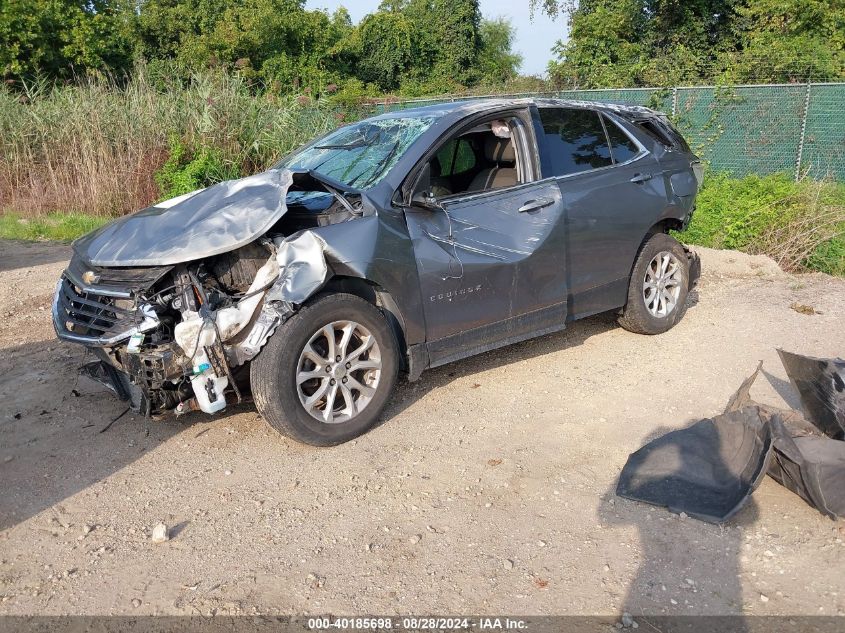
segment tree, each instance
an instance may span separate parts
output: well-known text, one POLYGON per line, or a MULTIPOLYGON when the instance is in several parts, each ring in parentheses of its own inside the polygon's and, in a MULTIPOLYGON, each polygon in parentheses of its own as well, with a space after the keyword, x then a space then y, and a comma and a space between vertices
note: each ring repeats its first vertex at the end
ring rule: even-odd
POLYGON ((316 89, 338 79, 333 67, 331 52, 339 40, 347 36, 352 28, 347 11, 341 9, 331 17, 323 11, 306 11, 303 0, 145 0, 140 6, 140 28, 144 58, 157 60, 166 59, 173 60, 186 71, 218 65, 236 70, 248 78, 277 85, 283 90, 292 91, 307 86, 316 89))
POLYGON ((481 23, 479 33, 481 44, 478 59, 478 70, 483 82, 490 83, 502 83, 516 78, 519 68, 522 63, 522 56, 512 51, 512 47, 516 31, 508 19, 500 17, 495 19, 484 19, 481 23))
POLYGON ((61 0, 4 0, 0 5, 0 71, 6 79, 26 79, 41 75, 54 78, 66 79, 92 72, 122 73, 131 69, 135 44, 135 16, 131 3, 125 0, 91 0, 83 1, 61 0))
POLYGON ((560 59, 549 67, 552 76, 561 83, 576 85, 580 87, 662 85, 692 81, 706 74, 714 62, 716 53, 723 47, 732 47, 734 13, 730 0, 689 0, 681 3, 676 0, 581 0, 575 7, 554 5, 557 12, 565 11, 570 23, 570 37, 568 42, 559 42, 554 49, 560 59))
POLYGON ((481 44, 479 30, 481 17, 478 0, 434 0, 429 23, 435 30, 439 46, 434 71, 443 77, 450 77, 463 84, 470 84, 477 80, 476 64, 481 44))
POLYGON ((832 79, 845 77, 845 27, 843 0, 687 0, 538 0, 529 0, 530 9, 542 11, 552 16, 565 16, 570 26, 570 40, 558 42, 553 49, 559 58, 550 65, 550 74, 560 84, 582 87, 664 85, 725 79, 760 83, 801 80, 816 78, 832 79))
POLYGON ((407 71, 412 59, 412 46, 411 42, 413 27, 409 20, 399 12, 380 12, 365 17, 359 27, 360 55, 356 76, 363 81, 376 84, 382 89, 387 91, 394 90, 399 87, 402 75, 407 71))
POLYGON ((845 0, 753 0, 737 7, 737 27, 741 48, 724 54, 724 65, 738 81, 787 81, 812 79, 821 80, 845 79, 845 0))
POLYGON ((558 42, 553 49, 560 61, 550 64, 550 73, 558 82, 579 87, 591 87, 603 85, 631 85, 635 82, 645 47, 642 41, 642 32, 645 26, 646 17, 640 9, 641 0, 584 0, 570 17, 570 37, 568 42, 558 42))

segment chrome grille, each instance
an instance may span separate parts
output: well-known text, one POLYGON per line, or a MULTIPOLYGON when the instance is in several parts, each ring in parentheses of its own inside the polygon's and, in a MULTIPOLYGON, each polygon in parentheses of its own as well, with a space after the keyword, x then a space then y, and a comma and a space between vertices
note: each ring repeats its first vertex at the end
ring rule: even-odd
POLYGON ((77 282, 77 287, 87 271, 93 272, 98 280, 94 282, 105 295, 109 289, 127 292, 132 291, 136 292, 146 290, 173 268, 172 266, 149 267, 143 268, 104 268, 91 265, 78 256, 73 257, 65 274, 77 282))
POLYGON ((137 310, 118 307, 115 303, 115 299, 90 292, 85 292, 80 288, 72 283, 67 277, 63 277, 56 298, 59 317, 64 320, 65 328, 75 333, 92 336, 101 336, 106 333, 125 330, 141 322, 137 310))

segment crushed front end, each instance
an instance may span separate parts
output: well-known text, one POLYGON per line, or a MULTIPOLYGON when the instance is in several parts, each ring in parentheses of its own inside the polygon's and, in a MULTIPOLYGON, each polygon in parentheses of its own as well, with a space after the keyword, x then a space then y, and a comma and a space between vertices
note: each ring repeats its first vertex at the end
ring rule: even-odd
POLYGON ((52 311, 54 326, 60 339, 86 346, 98 360, 83 367, 83 373, 109 387, 134 409, 146 415, 198 410, 213 414, 225 408, 228 400, 240 401, 243 370, 279 325, 327 281, 326 243, 319 235, 320 228, 374 214, 371 206, 362 205, 362 195, 351 189, 340 190, 333 181, 307 171, 271 170, 235 181, 228 181, 163 202, 118 220, 74 242, 74 257, 57 284, 52 311))
POLYGON ((293 237, 264 238, 232 252, 185 264, 142 268, 93 267, 76 254, 57 285, 53 306, 53 323, 60 339, 84 345, 99 359, 83 367, 83 373, 107 386, 135 410, 147 415, 198 410, 213 414, 223 409, 228 401, 241 399, 238 376, 240 369, 256 355, 277 326, 296 309, 289 299, 303 301, 325 281, 327 272, 320 238, 307 230, 293 237), (307 266, 291 265, 305 257, 312 262, 307 266))
MULTIPOLYGON (((199 315, 201 291, 205 296, 211 310, 220 299, 214 292, 195 287, 188 266, 172 266, 153 268, 102 268, 89 265, 76 255, 58 283, 53 306, 53 322, 59 338, 86 345, 98 360, 85 366, 82 372, 107 386, 141 413, 154 415, 183 406, 194 399, 191 380, 208 372, 202 363, 195 364, 174 338, 176 324, 181 322, 183 313, 192 310, 199 315)), ((220 380, 216 374, 207 377, 210 381, 206 400, 220 401, 226 396, 213 390, 220 380)), ((203 363, 211 355, 217 362, 216 370, 229 379, 220 361, 220 349, 210 349, 203 356, 203 363)))
POLYGON ((59 338, 87 346, 99 360, 84 367, 84 373, 108 386, 122 399, 130 401, 133 407, 145 413, 151 413, 177 405, 180 396, 179 379, 183 373, 184 359, 172 340, 173 319, 158 288, 169 283, 172 278, 172 266, 148 268, 101 268, 88 265, 76 254, 58 282, 52 307, 53 323, 59 338), (130 341, 145 344, 130 348, 130 341))

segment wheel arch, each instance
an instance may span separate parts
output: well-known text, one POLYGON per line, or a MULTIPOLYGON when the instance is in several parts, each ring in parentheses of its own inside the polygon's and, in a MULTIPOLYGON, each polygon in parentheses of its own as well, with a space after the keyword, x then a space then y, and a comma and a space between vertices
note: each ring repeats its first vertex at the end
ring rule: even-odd
POLYGON ((650 227, 644 238, 640 248, 653 235, 659 233, 667 233, 671 230, 677 230, 675 231, 683 230, 684 226, 683 220, 677 218, 669 217, 667 218, 663 218, 650 227))
MULTIPOLYGON (((683 230, 684 226, 683 221, 677 218, 669 217, 664 217, 652 225, 647 231, 643 237, 636 251, 631 263, 627 278, 628 284, 630 284, 631 278, 639 256, 646 244, 654 235, 661 234, 668 234, 673 230, 683 230)), ((624 308, 623 305, 620 310, 624 308)))
POLYGON ((365 278, 346 275, 332 275, 318 294, 329 294, 341 292, 356 296, 376 307, 384 314, 397 340, 400 360, 400 366, 403 371, 408 371, 407 347, 405 319, 397 303, 391 293, 373 281, 365 278))

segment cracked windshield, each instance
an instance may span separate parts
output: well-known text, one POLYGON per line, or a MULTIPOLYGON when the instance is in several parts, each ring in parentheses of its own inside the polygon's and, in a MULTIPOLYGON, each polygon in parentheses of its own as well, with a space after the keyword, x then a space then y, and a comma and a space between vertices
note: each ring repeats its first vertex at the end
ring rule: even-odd
POLYGON ((289 157, 277 166, 285 168, 313 170, 338 181, 352 188, 365 189, 374 186, 385 176, 411 144, 430 127, 434 120, 432 117, 410 117, 366 121, 339 129, 304 150, 289 157))

